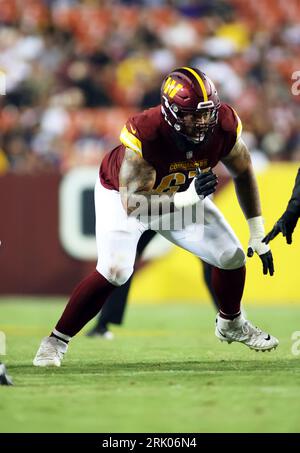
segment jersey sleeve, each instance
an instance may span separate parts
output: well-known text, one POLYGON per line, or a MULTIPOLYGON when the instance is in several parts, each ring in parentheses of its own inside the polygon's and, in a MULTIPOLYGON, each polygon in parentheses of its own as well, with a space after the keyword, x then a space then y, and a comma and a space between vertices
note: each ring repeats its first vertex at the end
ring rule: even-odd
POLYGON ((161 119, 160 106, 148 109, 129 118, 122 130, 120 136, 120 140, 123 145, 131 149, 136 153, 145 159, 146 150, 151 147, 153 143, 158 137, 161 119))
POLYGON ((223 133, 225 137, 225 143, 224 148, 222 153, 222 157, 226 157, 229 154, 236 143, 240 138, 242 134, 242 123, 237 113, 233 108, 226 104, 224 104, 222 109, 220 113, 220 121, 223 133))
POLYGON ((235 143, 238 141, 242 134, 242 123, 240 118, 237 113, 234 109, 232 109, 234 113, 236 121, 237 121, 236 125, 234 126, 235 130, 235 136, 236 134, 235 143))
POLYGON ((143 156, 142 149, 142 141, 136 125, 133 119, 129 119, 126 123, 121 131, 120 138, 121 143, 128 148, 132 150, 141 157, 143 156))

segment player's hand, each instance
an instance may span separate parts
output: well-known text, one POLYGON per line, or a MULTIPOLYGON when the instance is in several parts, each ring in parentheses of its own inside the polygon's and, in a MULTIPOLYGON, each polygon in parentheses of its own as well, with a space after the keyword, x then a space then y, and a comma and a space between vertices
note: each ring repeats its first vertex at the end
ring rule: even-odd
POLYGON ((218 181, 217 177, 211 170, 207 171, 209 172, 201 173, 199 169, 196 170, 195 185, 195 189, 199 197, 203 199, 207 196, 215 192, 218 181))
POLYGON ((292 235, 296 226, 298 219, 298 215, 291 211, 285 211, 281 217, 275 224, 272 230, 264 237, 263 241, 266 245, 277 236, 281 232, 286 239, 287 244, 292 244, 292 235))
POLYGON ((263 274, 266 275, 269 273, 271 277, 274 273, 274 268, 272 252, 271 253, 270 247, 262 242, 262 237, 256 237, 254 238, 250 238, 250 240, 248 246, 247 257, 251 257, 256 253, 258 254, 262 262, 263 266, 263 274))

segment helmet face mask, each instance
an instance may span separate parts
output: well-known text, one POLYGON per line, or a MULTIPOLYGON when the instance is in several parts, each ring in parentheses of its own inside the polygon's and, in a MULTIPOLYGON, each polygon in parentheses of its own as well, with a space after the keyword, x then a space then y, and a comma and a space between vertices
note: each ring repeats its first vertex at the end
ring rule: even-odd
POLYGON ((183 136, 188 140, 194 143, 201 143, 209 131, 212 131, 218 120, 218 110, 220 105, 220 101, 213 83, 206 75, 197 69, 184 67, 173 71, 164 81, 162 85, 161 96, 161 107, 164 118, 171 127, 179 134, 183 136))
POLYGON ((215 118, 217 113, 213 107, 210 108, 204 108, 200 110, 193 111, 185 110, 181 110, 178 115, 178 119, 174 127, 177 131, 184 135, 188 140, 195 143, 199 143, 203 141, 207 132, 216 124, 215 118))

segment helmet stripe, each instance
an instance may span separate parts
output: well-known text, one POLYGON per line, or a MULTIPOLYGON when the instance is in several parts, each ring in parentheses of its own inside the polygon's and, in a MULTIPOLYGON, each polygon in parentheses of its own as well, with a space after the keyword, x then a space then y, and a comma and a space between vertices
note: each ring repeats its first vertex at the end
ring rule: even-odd
POLYGON ((191 73, 192 73, 197 80, 200 86, 201 90, 203 94, 203 96, 204 102, 208 101, 208 97, 206 89, 202 80, 200 76, 191 68, 187 67, 186 67, 181 68, 187 70, 191 73))

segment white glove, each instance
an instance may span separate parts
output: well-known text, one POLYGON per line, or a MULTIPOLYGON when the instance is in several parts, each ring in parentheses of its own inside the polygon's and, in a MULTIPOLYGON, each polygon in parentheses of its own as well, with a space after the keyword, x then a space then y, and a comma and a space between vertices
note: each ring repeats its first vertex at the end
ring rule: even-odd
POLYGON ((181 209, 186 206, 190 206, 195 204, 196 203, 201 199, 197 193, 195 187, 195 183, 194 178, 193 178, 187 190, 183 192, 175 193, 173 198, 174 200, 174 204, 175 208, 180 209, 181 209))
POLYGON ((248 257, 252 257, 255 251, 258 255, 261 255, 267 253, 269 250, 270 252, 270 247, 266 245, 267 244, 261 242, 264 236, 259 236, 261 237, 250 237, 250 239, 248 245, 248 250, 247 255, 248 257))
POLYGON ((260 216, 258 216, 248 219, 248 223, 250 231, 250 239, 248 245, 247 257, 252 257, 256 253, 258 254, 263 264, 263 272, 265 275, 269 272, 272 277, 274 269, 272 253, 269 246, 261 241, 265 235, 265 231, 263 222, 263 218, 260 216))

